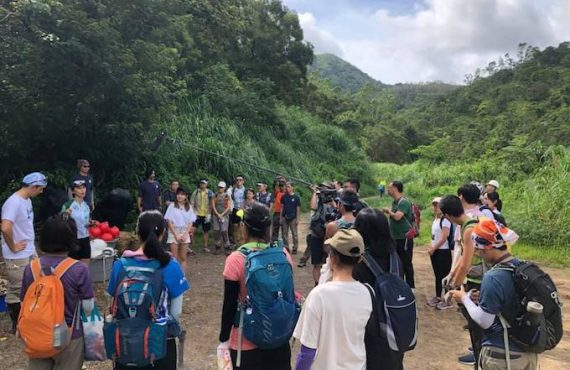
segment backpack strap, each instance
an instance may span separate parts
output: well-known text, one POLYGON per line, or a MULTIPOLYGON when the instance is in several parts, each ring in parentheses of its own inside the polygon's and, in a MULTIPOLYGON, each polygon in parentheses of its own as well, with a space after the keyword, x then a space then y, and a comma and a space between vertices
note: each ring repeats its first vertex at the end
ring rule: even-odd
POLYGON ((61 262, 57 265, 53 271, 54 275, 56 275, 60 280, 64 274, 74 265, 80 261, 67 257, 61 262))
POLYGON ((393 275, 400 277, 399 258, 395 250, 390 251, 390 273, 393 275))
POLYGON ((41 268, 40 258, 34 258, 30 263, 30 267, 32 274, 33 279, 34 281, 38 279, 39 277, 44 275, 44 274, 41 268))
POLYGON ((385 273, 383 270, 369 253, 365 253, 363 256, 363 260, 366 265, 371 271, 375 277, 375 278, 379 278, 381 276, 385 275, 385 273))

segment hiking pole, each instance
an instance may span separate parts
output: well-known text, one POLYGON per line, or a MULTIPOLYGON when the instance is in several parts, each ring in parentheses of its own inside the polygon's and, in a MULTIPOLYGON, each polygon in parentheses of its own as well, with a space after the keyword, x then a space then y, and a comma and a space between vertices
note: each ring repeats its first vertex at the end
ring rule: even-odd
MULTIPOLYGON (((184 146, 206 154, 214 156, 238 163, 242 164, 279 176, 283 176, 283 174, 275 170, 257 165, 240 159, 234 158, 196 146, 191 144, 185 143, 180 142, 180 140, 173 138, 166 138, 173 144, 178 147, 184 146)), ((150 146, 151 151, 156 151, 161 146, 162 142, 166 136, 165 132, 161 132, 153 141, 150 146)), ((285 177, 294 181, 308 186, 313 185, 308 181, 290 176, 285 176, 285 177)))

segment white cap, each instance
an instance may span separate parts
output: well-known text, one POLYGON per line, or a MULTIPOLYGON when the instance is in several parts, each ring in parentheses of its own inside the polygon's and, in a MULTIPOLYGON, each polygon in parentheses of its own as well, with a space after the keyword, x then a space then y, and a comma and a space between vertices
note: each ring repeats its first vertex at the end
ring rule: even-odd
POLYGON ((218 184, 218 187, 221 188, 221 187, 226 188, 226 183, 224 181, 220 181, 218 184))
POLYGON ((488 185, 494 186, 497 189, 499 189, 499 185, 498 181, 494 180, 490 180, 487 184, 488 185))
POLYGON ((440 202, 442 198, 440 197, 435 197, 434 199, 433 197, 432 204, 436 203, 440 203, 440 202))

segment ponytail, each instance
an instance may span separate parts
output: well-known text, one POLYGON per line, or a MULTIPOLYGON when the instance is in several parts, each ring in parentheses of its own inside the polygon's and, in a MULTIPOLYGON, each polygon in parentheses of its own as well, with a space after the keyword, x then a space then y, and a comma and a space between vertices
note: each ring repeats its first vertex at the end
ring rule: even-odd
POLYGON ((155 231, 151 231, 148 236, 144 243, 143 251, 145 256, 150 259, 154 259, 158 260, 162 268, 170 262, 171 257, 165 250, 162 245, 155 231))
POLYGON ((143 251, 144 255, 150 259, 157 259, 162 267, 166 266, 169 262, 171 258, 169 254, 164 249, 158 237, 163 234, 165 229, 165 221, 162 215, 159 211, 145 211, 139 216, 137 226, 137 232, 140 240, 144 242, 144 246, 143 251))

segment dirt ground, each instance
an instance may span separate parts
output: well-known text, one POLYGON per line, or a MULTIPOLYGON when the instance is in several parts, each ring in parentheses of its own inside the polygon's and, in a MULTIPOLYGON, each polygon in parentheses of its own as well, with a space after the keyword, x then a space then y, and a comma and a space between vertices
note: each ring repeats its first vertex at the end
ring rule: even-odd
MULTIPOLYGON (((218 343, 218 339, 223 286, 222 273, 225 257, 197 252, 195 256, 189 257, 188 278, 192 286, 191 291, 186 295, 182 318, 183 324, 188 332, 184 348, 186 369, 199 370, 216 370, 215 350, 218 343)), ((458 363, 456 359, 470 346, 468 333, 462 329, 465 321, 457 310, 438 311, 425 306, 426 300, 431 296, 434 282, 428 255, 424 246, 415 249, 414 260, 416 276, 420 331, 417 348, 405 355, 405 368, 409 370, 452 370, 469 368, 458 363)), ((25 368, 26 361, 19 340, 8 333, 9 317, 3 312, 0 316, 0 362, 5 369, 17 370, 25 368)), ((540 356, 541 369, 570 369, 570 309, 567 304, 564 308, 565 318, 565 336, 556 349, 540 356)), ((555 281, 564 300, 569 303, 570 295, 570 275, 567 270, 545 268, 555 281)), ((306 296, 312 288, 311 265, 304 268, 295 268, 295 279, 296 289, 306 296)), ((87 363, 88 369, 111 369, 111 363, 87 363)), ((300 223, 300 235, 304 235, 307 227, 307 223, 300 223)), ((102 297, 102 285, 97 284, 98 297, 102 297)), ((301 251, 305 249, 304 237, 300 237, 301 251)), ((295 355, 299 345, 297 341, 293 350, 295 355)), ((294 257, 296 261, 301 257, 301 253, 294 257)))

